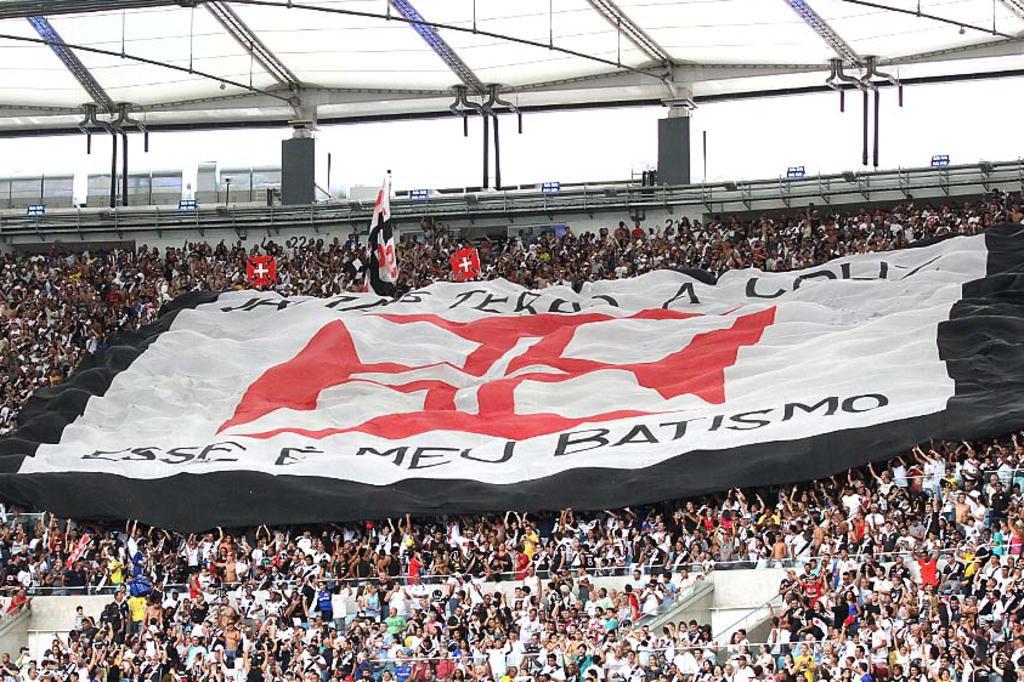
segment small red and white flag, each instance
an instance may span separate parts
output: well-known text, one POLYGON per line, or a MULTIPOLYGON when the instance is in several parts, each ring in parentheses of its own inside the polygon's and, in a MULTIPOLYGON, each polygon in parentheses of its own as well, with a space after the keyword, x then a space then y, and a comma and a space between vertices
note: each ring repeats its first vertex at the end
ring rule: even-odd
POLYGON ((481 271, 479 253, 477 249, 473 247, 466 247, 452 254, 451 259, 452 273, 455 280, 461 282, 478 277, 481 271))
POLYGON ((76 544, 66 562, 66 568, 70 569, 83 555, 86 549, 91 542, 92 538, 92 534, 85 533, 76 544))
POLYGON ((277 282, 277 270, 276 259, 272 256, 253 256, 248 259, 246 267, 246 280, 249 285, 257 287, 271 286, 277 282))

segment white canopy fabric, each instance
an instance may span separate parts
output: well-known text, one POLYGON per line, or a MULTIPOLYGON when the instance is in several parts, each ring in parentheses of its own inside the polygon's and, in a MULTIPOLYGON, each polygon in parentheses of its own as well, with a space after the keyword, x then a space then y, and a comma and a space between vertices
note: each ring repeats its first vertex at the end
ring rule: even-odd
POLYGON ((865 57, 878 57, 879 70, 903 80, 1024 73, 1024 0, 765 0, 306 0, 233 0, 226 2, 56 0, 44 1, 6 0, 0 6, 0 132, 76 128, 82 104, 95 99, 52 47, 66 45, 112 102, 130 102, 132 115, 150 125, 208 125, 403 116, 446 112, 453 101, 452 86, 467 83, 472 101, 482 102, 481 84, 501 84, 502 98, 523 107, 667 101, 824 87, 830 59, 843 58, 846 73, 861 77, 865 57), (213 10, 224 5, 239 19, 250 38, 230 34, 213 10), (43 37, 28 17, 43 12, 59 39, 43 37), (260 56, 269 53, 291 76, 272 73, 260 56), (431 28, 406 17, 409 7, 431 28), (452 56, 469 71, 452 70, 452 56), (633 41, 636 30, 650 42, 633 41))

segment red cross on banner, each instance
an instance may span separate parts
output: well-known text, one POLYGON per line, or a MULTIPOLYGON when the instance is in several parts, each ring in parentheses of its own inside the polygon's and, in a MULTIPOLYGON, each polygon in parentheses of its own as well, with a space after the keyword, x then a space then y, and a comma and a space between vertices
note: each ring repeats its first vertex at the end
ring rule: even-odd
POLYGON ((249 285, 255 287, 260 287, 271 286, 277 282, 277 273, 276 258, 269 256, 253 256, 248 259, 246 267, 246 280, 249 285))
POLYGON ((478 249, 471 247, 467 247, 455 252, 451 257, 451 263, 453 276, 456 281, 464 281, 478 277, 481 271, 478 249))

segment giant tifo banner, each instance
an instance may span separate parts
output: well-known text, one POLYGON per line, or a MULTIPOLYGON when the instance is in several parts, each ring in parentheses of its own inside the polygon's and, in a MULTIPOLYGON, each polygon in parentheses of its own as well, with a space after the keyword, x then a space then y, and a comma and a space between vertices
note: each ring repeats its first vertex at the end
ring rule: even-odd
POLYGON ((734 487, 800 481, 896 454, 932 437, 963 439, 1001 435, 1024 424, 1024 228, 1009 225, 978 236, 953 238, 917 248, 838 259, 813 269, 779 274, 739 269, 714 278, 671 271, 585 285, 579 294, 562 285, 534 291, 507 282, 439 283, 392 300, 365 293, 318 299, 251 291, 191 295, 176 301, 154 325, 120 338, 61 385, 40 391, 21 415, 22 430, 0 444, 0 494, 10 500, 78 518, 131 518, 182 530, 246 524, 362 519, 400 514, 608 507, 651 502, 734 487))

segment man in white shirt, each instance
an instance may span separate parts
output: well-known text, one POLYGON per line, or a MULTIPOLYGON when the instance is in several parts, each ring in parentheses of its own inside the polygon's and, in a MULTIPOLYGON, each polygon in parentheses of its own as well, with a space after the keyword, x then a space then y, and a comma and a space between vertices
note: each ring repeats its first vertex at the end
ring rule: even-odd
POLYGON ((546 664, 540 669, 540 674, 549 676, 553 680, 566 681, 566 676, 564 670, 557 663, 557 656, 553 653, 549 653, 546 658, 546 664))
POLYGON ((841 503, 846 510, 849 518, 852 518, 859 512, 861 503, 861 496, 855 491, 851 489, 848 489, 841 499, 841 503))
POLYGON ((691 649, 687 648, 682 650, 673 657, 673 662, 681 674, 687 676, 696 674, 699 670, 699 666, 698 661, 691 649))
POLYGON ((519 637, 518 633, 513 630, 509 635, 509 639, 506 645, 507 652, 506 655, 506 661, 509 667, 521 668, 523 657, 525 653, 525 646, 519 637))
POLYGON ((539 620, 536 608, 531 607, 527 615, 520 619, 519 624, 519 638, 523 641, 527 641, 531 639, 534 634, 541 634, 542 626, 539 620))
POLYGON ((750 682, 755 679, 756 675, 753 669, 748 663, 745 655, 739 655, 736 659, 736 666, 731 677, 727 677, 727 682, 750 682))

